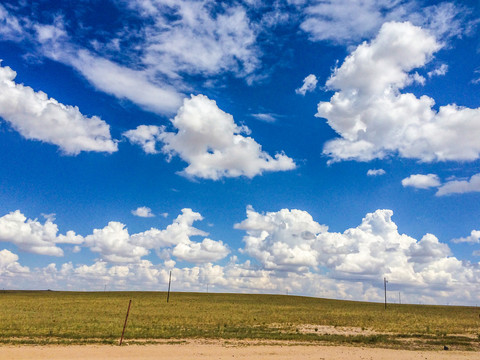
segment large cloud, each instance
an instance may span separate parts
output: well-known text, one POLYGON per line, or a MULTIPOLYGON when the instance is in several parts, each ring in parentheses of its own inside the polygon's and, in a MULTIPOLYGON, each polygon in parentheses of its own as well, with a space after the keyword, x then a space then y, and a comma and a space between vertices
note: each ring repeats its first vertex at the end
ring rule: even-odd
POLYGON ((57 100, 50 98, 43 91, 36 92, 30 87, 15 83, 16 72, 10 68, 0 66, 0 116, 24 137, 28 139, 38 140, 59 146, 63 153, 70 155, 75 155, 83 151, 107 152, 111 153, 117 151, 117 142, 111 139, 109 125, 96 116, 88 117, 80 113, 79 108, 61 104, 57 100))
POLYGON ((404 289, 426 288, 434 283, 435 288, 447 291, 458 285, 467 286, 472 277, 480 274, 480 270, 453 257, 448 245, 441 243, 433 234, 427 234, 419 240, 398 232, 397 226, 391 219, 393 212, 389 210, 380 210, 367 214, 358 227, 348 229, 342 233, 328 232, 326 226, 320 225, 305 211, 284 209, 277 212, 261 214, 248 207, 246 219, 234 227, 245 230, 247 234, 244 238, 245 246, 242 251, 257 260, 265 270, 286 271, 295 273, 316 272, 315 268, 328 269, 328 277, 332 279, 342 279, 346 281, 359 281, 374 284, 385 275, 391 282, 404 289))
POLYGON ((18 209, 0 218, 0 241, 9 242, 14 244, 24 251, 42 255, 59 256, 63 256, 65 252, 56 244, 81 244, 84 240, 81 236, 77 235, 73 231, 69 231, 64 235, 57 235, 58 231, 58 226, 53 223, 51 219, 47 219, 43 225, 38 220, 27 219, 18 209))
POLYGON ((230 252, 227 246, 221 241, 216 241, 206 238, 199 242, 191 241, 191 236, 207 236, 207 233, 192 226, 193 222, 204 219, 201 215, 189 209, 182 209, 182 213, 164 230, 153 228, 147 231, 130 235, 124 224, 117 222, 111 222, 102 229, 95 229, 92 235, 85 237, 85 244, 94 252, 99 252, 103 261, 117 263, 141 263, 143 257, 149 254, 150 249, 156 250, 161 257, 174 257, 179 260, 194 263, 204 263, 222 259, 230 252))
POLYGON ((140 126, 136 129, 125 132, 124 135, 133 143, 140 145, 148 153, 156 153, 155 141, 163 141, 162 152, 170 156, 178 155, 190 165, 181 172, 187 177, 217 180, 224 177, 234 177, 245 176, 251 178, 266 171, 283 171, 295 168, 295 164, 292 159, 282 153, 278 153, 273 157, 262 150, 260 145, 252 138, 241 134, 249 135, 250 131, 247 127, 237 125, 234 121, 232 116, 219 109, 215 102, 202 95, 197 95, 185 100, 172 122, 177 132, 167 132, 163 127, 145 126, 140 126))
MULTIPOLYGON (((18 264, 18 256, 7 250, 0 251, 0 279, 0 285, 12 288, 53 288, 79 290, 103 290, 106 284, 109 290, 157 290, 168 285, 168 273, 172 271, 173 289, 187 291, 209 291, 288 293, 357 300, 383 301, 383 277, 387 277, 390 287, 402 292, 404 302, 476 304, 479 300, 480 272, 478 265, 459 260, 451 255, 450 248, 428 233, 419 240, 400 233, 392 218, 392 210, 380 210, 367 214, 358 226, 348 229, 341 233, 329 232, 326 226, 318 224, 306 211, 283 209, 277 212, 259 213, 248 206, 246 219, 234 227, 245 231, 243 254, 252 258, 240 263, 235 255, 224 266, 212 263, 226 256, 228 251, 223 243, 204 238, 201 242, 192 242, 190 236, 206 236, 206 233, 193 227, 192 223, 202 219, 201 215, 185 208, 174 222, 163 230, 153 229, 129 236, 123 224, 110 224, 104 229, 93 233, 98 237, 96 245, 104 251, 113 250, 120 256, 122 247, 132 250, 136 247, 158 250, 162 260, 156 264, 148 260, 135 258, 135 253, 125 262, 98 260, 89 264, 50 264, 46 267, 30 270, 18 264), (108 231, 117 234, 119 248, 115 249, 116 244, 98 240, 108 231), (177 264, 173 259, 190 262, 177 264)), ((478 243, 478 231, 473 231, 471 236, 457 241, 478 243)))
POLYGON ((314 221, 310 214, 304 211, 283 209, 277 212, 269 212, 265 214, 261 214, 254 211, 253 207, 247 207, 247 219, 235 225, 236 229, 245 230, 248 235, 244 237, 245 247, 241 250, 259 261, 263 267, 269 270, 273 269, 299 271, 306 271, 310 267, 316 267, 318 263, 317 259, 318 255, 317 251, 313 248, 315 240, 319 233, 327 231, 327 227, 314 221))
POLYGON ((417 79, 421 79, 418 74, 412 75, 410 71, 427 63, 433 54, 441 48, 441 44, 426 31, 407 22, 403 23, 390 22, 383 25, 377 37, 369 43, 364 43, 356 48, 335 71, 327 82, 327 87, 337 90, 329 102, 319 102, 316 116, 326 118, 329 125, 341 136, 325 144, 324 154, 330 156, 332 161, 351 160, 368 161, 375 158, 382 158, 394 154, 427 162, 453 160, 471 161, 480 158, 480 124, 477 120, 480 115, 480 109, 471 109, 458 106, 454 104, 440 107, 438 111, 433 110, 434 100, 425 95, 418 98, 412 93, 401 94, 400 90, 417 79))

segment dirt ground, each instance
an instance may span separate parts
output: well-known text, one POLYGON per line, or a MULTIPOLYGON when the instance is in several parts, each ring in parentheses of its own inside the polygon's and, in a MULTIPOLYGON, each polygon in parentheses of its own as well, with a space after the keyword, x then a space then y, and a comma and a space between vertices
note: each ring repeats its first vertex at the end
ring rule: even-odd
POLYGON ((480 352, 461 352, 453 350, 425 351, 414 351, 356 347, 334 346, 290 345, 256 345, 192 342, 181 344, 129 345, 116 346, 100 345, 39 346, 35 345, 0 346, 0 359, 24 360, 28 359, 43 360, 78 360, 90 359, 103 360, 162 359, 177 360, 206 359, 210 360, 223 359, 247 359, 251 360, 286 359, 308 360, 312 359, 319 360, 392 360, 450 360, 455 359, 480 360, 480 352))

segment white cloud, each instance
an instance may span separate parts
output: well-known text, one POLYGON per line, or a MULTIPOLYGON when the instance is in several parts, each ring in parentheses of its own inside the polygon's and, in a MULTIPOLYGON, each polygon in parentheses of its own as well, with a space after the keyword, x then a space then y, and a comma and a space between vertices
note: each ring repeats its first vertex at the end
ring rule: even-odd
POLYGON ((433 77, 434 76, 442 76, 446 74, 448 70, 448 65, 446 64, 441 64, 440 67, 436 68, 433 70, 428 72, 427 74, 429 78, 433 77))
POLYGON ((176 245, 171 254, 177 258, 177 259, 194 263, 204 263, 213 262, 225 258, 230 252, 227 246, 221 241, 214 241, 210 239, 206 238, 200 243, 191 242, 185 243, 180 243, 176 245))
POLYGON ((30 87, 15 83, 16 72, 10 68, 0 66, 0 116, 26 139, 37 140, 56 145, 67 155, 76 155, 82 151, 113 152, 117 151, 117 142, 111 139, 109 125, 96 116, 88 117, 80 113, 78 108, 60 103, 43 92, 36 92, 30 87))
POLYGON ((257 114, 252 114, 253 117, 261 121, 267 122, 268 123, 272 123, 276 121, 277 119, 277 115, 269 113, 255 113, 257 114))
MULTIPOLYGON (((106 284, 109 290, 156 290, 167 287, 169 270, 172 270, 172 288, 176 291, 206 291, 207 283, 211 292, 285 293, 355 300, 383 301, 382 277, 387 277, 390 283, 402 292, 404 302, 476 304, 480 299, 480 271, 477 266, 452 257, 449 247, 441 242, 432 234, 426 234, 419 241, 398 231, 397 226, 391 219, 393 212, 389 210, 380 210, 367 214, 358 226, 346 230, 342 233, 327 232, 327 227, 318 223, 305 211, 284 209, 277 212, 258 213, 248 206, 247 218, 234 227, 247 231, 242 252, 252 257, 241 264, 234 255, 226 265, 217 265, 207 262, 219 259, 216 254, 226 255, 225 244, 205 238, 202 242, 194 243, 188 238, 193 234, 206 234, 191 226, 194 221, 201 220, 201 215, 186 208, 166 230, 152 229, 144 233, 132 235, 128 241, 141 247, 157 246, 169 248, 170 253, 158 265, 146 260, 121 264, 113 264, 100 260, 90 264, 77 264, 67 263, 60 266, 53 264, 29 272, 26 267, 22 276, 10 269, 10 275, 0 277, 0 286, 12 288, 47 288, 81 290, 103 290, 106 284), (180 261, 184 257, 190 262, 205 263, 192 266, 181 266, 170 258, 176 252, 180 261)), ((20 266, 16 255, 0 250, 0 273, 7 266, 20 266)), ((120 223, 120 233, 124 229, 120 223)))
POLYGON ((169 259, 172 255, 179 260, 195 263, 202 263, 219 260, 227 256, 230 251, 222 241, 216 241, 206 238, 199 242, 191 241, 191 236, 207 236, 207 233, 192 226, 193 222, 204 219, 200 214, 187 208, 182 209, 182 213, 164 230, 153 228, 147 231, 130 235, 124 224, 112 221, 102 229, 95 229, 92 235, 85 237, 85 245, 89 247, 91 251, 100 253, 102 260, 110 263, 141 263, 143 257, 149 254, 149 250, 154 249, 159 256, 169 259))
POLYGON ((467 285, 471 273, 479 271, 452 257, 448 245, 441 243, 433 234, 426 234, 420 241, 398 232, 397 226, 391 219, 393 212, 389 210, 380 210, 367 214, 358 227, 348 229, 342 233, 328 232, 326 226, 318 224, 306 211, 284 209, 274 213, 259 214, 250 207, 246 209, 248 218, 234 227, 245 230, 247 234, 243 240, 246 246, 241 250, 261 263, 263 269, 305 273, 313 271, 318 267, 329 269, 328 278, 346 280, 353 279, 376 282, 384 276, 397 285, 414 289, 432 283, 441 288, 453 287, 457 281, 467 285), (451 269, 452 273, 446 275, 451 269))
POLYGON ((381 176, 386 174, 385 170, 381 169, 369 169, 367 172, 367 176, 381 176))
POLYGON ((93 234, 86 237, 85 240, 85 245, 89 247, 91 251, 100 253, 103 260, 110 262, 118 263, 139 262, 142 256, 146 256, 149 252, 146 248, 133 244, 130 238, 128 231, 122 223, 110 221, 107 226, 102 229, 94 229, 93 234))
POLYGON ((437 190, 436 196, 441 196, 453 194, 459 194, 473 192, 480 192, 480 174, 474 174, 470 179, 466 180, 452 180, 445 183, 437 190))
POLYGON ((113 95, 120 99, 127 99, 148 110, 161 114, 170 114, 175 112, 180 105, 183 97, 184 96, 172 87, 161 83, 157 83, 154 79, 150 79, 147 71, 134 70, 117 64, 109 60, 95 56, 85 50, 80 50, 72 52, 66 52, 62 54, 61 61, 73 66, 76 69, 99 90, 113 95))
POLYGON ((265 214, 261 214, 254 211, 253 207, 247 207, 247 219, 235 225, 236 229, 245 230, 248 235, 243 238, 245 245, 242 251, 260 262, 265 269, 270 270, 274 270, 307 271, 309 267, 316 267, 318 263, 317 260, 317 252, 313 248, 316 237, 319 233, 326 231, 327 227, 314 221, 310 214, 304 211, 283 209, 277 212, 269 212, 265 214))
POLYGON ((326 118, 329 124, 341 137, 325 143, 324 153, 332 158, 330 162, 346 160, 368 161, 377 158, 382 158, 394 154, 427 162, 452 160, 471 161, 480 158, 480 123, 476 120, 480 114, 480 109, 471 109, 454 105, 441 106, 438 112, 433 109, 434 99, 424 95, 418 98, 412 93, 399 93, 401 89, 413 81, 408 71, 426 64, 434 52, 440 49, 441 45, 426 31, 409 23, 386 23, 382 27, 377 37, 369 43, 364 43, 356 48, 335 71, 327 82, 329 88, 338 90, 328 102, 319 102, 316 116, 326 118))
POLYGON ((318 81, 315 75, 311 74, 310 73, 303 81, 303 85, 299 88, 294 91, 298 94, 305 95, 307 91, 308 92, 314 91, 317 85, 318 81))
POLYGON ((141 9, 144 17, 150 25, 145 26, 145 52, 142 61, 150 68, 174 78, 178 77, 182 73, 186 74, 215 75, 224 72, 230 72, 238 76, 247 76, 258 68, 260 53, 256 45, 256 33, 250 21, 244 8, 236 5, 232 6, 220 5, 212 0, 199 2, 187 0, 175 1, 151 1, 135 0, 130 2, 131 6, 141 9), (175 21, 166 21, 174 17, 175 21))
POLYGON ((386 21, 409 21, 417 25, 427 28, 437 36, 444 37, 460 36, 464 33, 469 31, 472 24, 464 18, 469 10, 460 5, 458 6, 453 3, 445 2, 435 5, 420 8, 418 2, 411 0, 366 0, 360 1, 338 0, 319 0, 308 3, 307 7, 303 7, 304 19, 300 26, 309 36, 312 41, 329 41, 348 44, 372 37, 386 21))
POLYGON ((480 243, 480 230, 472 230, 470 235, 464 238, 459 238, 451 240, 455 243, 467 243, 476 244, 480 243))
MULTIPOLYGON (((151 69, 145 69, 145 64, 134 64, 130 67, 120 65, 73 43, 72 39, 65 26, 61 17, 55 17, 52 24, 43 24, 28 20, 23 21, 7 12, 4 8, 0 8, 0 19, 5 18, 12 24, 16 24, 15 29, 16 36, 11 40, 21 41, 27 39, 30 47, 36 50, 36 57, 40 54, 46 57, 73 67, 81 74, 97 89, 112 95, 120 99, 127 99, 148 110, 161 114, 172 114, 178 109, 184 96, 170 84, 160 80, 151 69), (144 68, 139 71, 135 68, 144 68)), ((8 28, 0 26, 0 34, 8 30, 12 32, 12 26, 8 28)), ((109 48, 106 43, 97 46, 101 49, 109 48)), ((125 49, 117 48, 115 52, 120 53, 125 49)))
POLYGON ((195 212, 188 208, 182 209, 182 210, 182 214, 178 215, 174 221, 163 230, 152 228, 150 230, 132 235, 132 240, 134 243, 147 248, 156 249, 175 246, 182 243, 187 244, 191 243, 190 236, 206 236, 209 234, 192 226, 194 222, 204 220, 200 213, 195 212))
POLYGON ((128 130, 122 134, 133 144, 141 146, 145 153, 150 154, 156 154, 160 152, 156 148, 156 143, 161 140, 161 135, 164 131, 164 127, 160 127, 152 125, 139 125, 136 129, 128 130))
POLYGON ((74 231, 69 231, 64 235, 57 235, 58 231, 58 226, 48 219, 42 224, 36 220, 27 219, 18 209, 0 218, 0 241, 9 242, 14 244, 21 250, 37 254, 55 256, 63 256, 63 250, 55 244, 81 244, 84 240, 80 235, 76 235, 74 231))
POLYGON ((415 174, 408 177, 402 180, 402 185, 405 187, 409 186, 420 189, 426 189, 434 187, 437 187, 441 185, 439 178, 436 174, 429 174, 425 175, 421 174, 415 174))
POLYGON ((151 208, 143 206, 144 207, 139 207, 136 209, 131 211, 132 214, 139 217, 145 217, 143 218, 153 217, 155 216, 152 212, 151 208))
POLYGON ((4 6, 0 4, 0 35, 2 39, 11 40, 21 40, 23 37, 23 30, 22 26, 17 18, 9 13, 4 6))
POLYGON ((262 150, 260 145, 253 138, 240 135, 243 133, 248 135, 251 131, 245 126, 239 126, 235 124, 232 116, 219 109, 215 102, 202 95, 193 96, 189 99, 185 99, 184 104, 171 122, 178 131, 177 133, 169 132, 159 127, 138 128, 134 130, 123 134, 133 142, 139 144, 148 151, 152 152, 155 148, 153 141, 160 139, 164 144, 161 151, 169 156, 178 155, 190 165, 180 173, 186 177, 217 180, 224 177, 235 177, 244 176, 251 178, 266 171, 282 171, 294 169, 295 165, 292 159, 282 153, 278 153, 273 157, 262 150))
POLYGON ((31 272, 28 267, 21 266, 18 262, 19 259, 17 255, 5 249, 0 251, 0 274, 3 278, 4 276, 11 277, 18 276, 24 274, 31 272))

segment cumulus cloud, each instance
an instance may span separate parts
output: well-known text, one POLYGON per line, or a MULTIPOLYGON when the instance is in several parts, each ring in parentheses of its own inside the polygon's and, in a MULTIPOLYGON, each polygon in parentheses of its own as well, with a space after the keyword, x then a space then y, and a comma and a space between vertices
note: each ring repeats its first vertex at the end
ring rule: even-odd
POLYGON ((157 142, 161 140, 161 135, 164 131, 164 127, 160 127, 152 125, 139 125, 136 129, 128 130, 122 134, 133 144, 138 145, 142 148, 145 153, 150 154, 156 154, 160 152, 156 148, 157 142))
MULTIPOLYGON (((426 234, 419 240, 399 232, 391 210, 380 210, 367 214, 358 226, 350 228, 341 233, 329 232, 327 226, 318 224, 307 211, 285 209, 275 212, 260 213, 248 206, 246 219, 234 226, 245 231, 243 254, 250 257, 240 263, 235 255, 224 266, 212 263, 227 254, 224 244, 205 238, 200 242, 193 242, 189 236, 206 236, 206 232, 193 228, 192 223, 202 219, 201 215, 186 208, 165 230, 153 229, 126 237, 123 224, 118 224, 117 234, 121 238, 120 245, 126 243, 145 248, 167 249, 167 256, 162 255, 160 263, 155 264, 148 260, 118 263, 99 259, 90 264, 53 264, 30 271, 18 264, 18 257, 7 250, 0 251, 0 273, 9 275, 0 277, 0 286, 15 288, 29 287, 80 290, 104 289, 106 283, 110 290, 157 290, 168 284, 168 275, 171 270, 174 290, 191 291, 205 291, 208 283, 210 291, 288 293, 354 300, 383 301, 382 277, 387 277, 390 283, 402 292, 402 300, 409 302, 436 303, 454 302, 465 304, 474 304, 479 301, 480 271, 477 266, 453 257, 449 247, 432 234, 426 234), (172 256, 177 260, 191 262, 195 265, 177 263, 172 256)), ((478 243, 477 231, 473 231, 466 241, 478 243)), ((116 226, 109 224, 110 231, 116 226)))
POLYGON ((80 235, 76 235, 74 231, 69 231, 64 235, 57 235, 58 231, 58 226, 48 219, 42 225, 38 220, 27 219, 18 209, 0 218, 0 241, 9 242, 14 244, 20 249, 24 251, 42 255, 57 256, 63 256, 64 252, 57 244, 82 244, 84 240, 80 235))
POLYGON ((30 87, 15 83, 16 72, 10 68, 0 66, 0 116, 26 139, 37 140, 56 145, 67 155, 76 155, 83 151, 107 152, 111 153, 117 151, 117 142, 111 138, 109 125, 96 116, 88 117, 82 114, 77 107, 62 104, 41 91, 37 92, 30 87))
POLYGON ((386 174, 385 170, 381 169, 369 169, 367 172, 367 176, 381 176, 386 174))
POLYGON ((408 177, 402 180, 402 185, 405 187, 409 186, 412 187, 422 189, 426 189, 440 186, 440 180, 436 174, 429 174, 425 175, 421 174, 415 174, 408 177))
POLYGON ((234 226, 238 229, 246 230, 247 234, 243 239, 245 246, 242 251, 258 261, 265 270, 276 271, 282 270, 297 273, 315 272, 316 268, 328 269, 328 278, 345 280, 358 279, 367 282, 374 282, 385 276, 398 285, 413 288, 423 287, 433 283, 440 288, 445 289, 453 286, 457 281, 467 284, 473 273, 478 273, 478 269, 471 267, 452 257, 448 245, 441 243, 433 234, 427 234, 419 240, 398 232, 397 226, 392 220, 393 210, 378 210, 365 216, 360 225, 346 230, 342 233, 329 232, 326 226, 316 223, 306 211, 284 209, 274 213, 261 214, 248 207, 246 220, 234 226))
POLYGON ((173 126, 179 131, 175 133, 166 131, 161 127, 140 127, 123 134, 132 142, 140 145, 148 152, 152 153, 155 149, 155 141, 159 140, 163 142, 162 152, 169 157, 177 155, 189 164, 180 174, 188 177, 217 180, 224 177, 235 177, 244 176, 251 178, 266 171, 282 171, 294 169, 295 165, 292 159, 282 153, 278 153, 273 157, 262 150, 260 145, 251 137, 242 135, 242 133, 248 135, 251 131, 245 126, 238 126, 234 121, 232 116, 219 109, 215 102, 202 95, 193 96, 189 99, 186 99, 174 119, 171 120, 173 126))
POLYGON ((207 233, 192 226, 195 221, 203 220, 202 215, 187 208, 165 229, 161 230, 154 228, 141 233, 129 234, 125 224, 112 221, 102 229, 95 229, 92 235, 85 237, 85 244, 91 251, 100 253, 101 259, 109 263, 141 263, 143 257, 149 254, 150 250, 155 250, 159 256, 168 258, 172 256, 180 260, 195 263, 204 263, 219 260, 227 256, 230 251, 222 241, 216 241, 206 238, 199 242, 192 241, 191 236, 207 236, 207 233))
POLYGON ((20 275, 25 274, 30 272, 30 268, 22 266, 18 263, 19 256, 5 249, 0 251, 0 275, 8 277, 11 277, 20 275))
POLYGON ((185 243, 180 243, 176 245, 171 254, 177 258, 177 259, 194 263, 203 263, 214 262, 221 259, 225 258, 230 252, 227 246, 221 241, 214 241, 210 239, 206 238, 200 243, 191 242, 185 243))
POLYGON ((327 226, 321 225, 314 221, 310 214, 304 211, 283 209, 277 212, 269 212, 265 214, 258 213, 251 207, 247 207, 247 219, 235 225, 236 229, 246 230, 247 234, 243 240, 246 246, 241 250, 260 262, 266 270, 276 270, 307 271, 309 267, 316 267, 318 263, 317 260, 318 253, 313 247, 317 235, 327 230, 327 226))
POLYGON ((459 194, 473 192, 480 192, 480 174, 474 174, 470 179, 464 180, 452 180, 447 182, 440 186, 435 196, 443 196, 453 194, 459 194))
POLYGON ((139 262, 143 256, 150 254, 147 248, 137 245, 132 242, 128 231, 122 223, 110 221, 107 226, 102 229, 94 229, 93 234, 86 237, 85 240, 85 245, 89 247, 91 251, 100 253, 102 260, 109 262, 118 263, 139 262))
POLYGON ((326 83, 327 87, 338 90, 328 102, 319 102, 316 116, 326 118, 329 125, 341 136, 326 143, 323 152, 331 158, 330 162, 346 160, 368 161, 377 158, 383 158, 393 154, 426 162, 451 160, 472 161, 480 158, 480 123, 476 120, 480 114, 480 109, 473 109, 452 105, 441 106, 438 111, 433 110, 434 100, 424 95, 418 98, 413 93, 401 93, 400 90, 412 82, 413 78, 409 72, 415 68, 424 66, 442 46, 435 38, 426 31, 407 22, 403 23, 390 22, 383 25, 377 37, 369 43, 364 43, 356 48, 335 71, 326 83))
POLYGON ((307 91, 308 92, 314 91, 317 85, 318 81, 315 75, 311 74, 310 73, 303 81, 303 85, 299 88, 294 91, 298 94, 303 95, 305 95, 307 91))
POLYGON ((480 243, 480 230, 472 230, 470 235, 466 237, 453 239, 452 241, 455 243, 466 243, 475 244, 480 243))
POLYGON ((131 211, 132 214, 139 217, 143 217, 145 218, 152 217, 156 216, 152 213, 152 210, 148 207, 142 206, 144 207, 139 207, 136 209, 131 211))

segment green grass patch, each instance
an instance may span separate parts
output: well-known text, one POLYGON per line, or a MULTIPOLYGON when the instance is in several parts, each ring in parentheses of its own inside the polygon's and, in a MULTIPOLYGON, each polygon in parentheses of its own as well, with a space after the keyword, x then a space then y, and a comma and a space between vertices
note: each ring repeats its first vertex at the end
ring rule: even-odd
POLYGON ((133 299, 125 336, 126 341, 154 341, 160 339, 182 339, 195 338, 237 340, 248 339, 372 345, 377 346, 426 346, 437 347, 442 344, 466 348, 478 349, 480 329, 479 309, 472 307, 410 305, 390 305, 386 311, 383 304, 332 300, 304 297, 272 295, 216 294, 194 293, 171 293, 170 302, 166 304, 166 294, 161 292, 64 292, 42 291, 7 291, 0 293, 0 343, 32 343, 36 344, 61 343, 116 343, 120 337, 129 300, 133 299))

